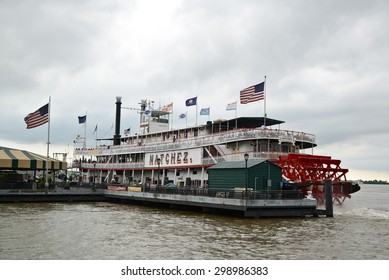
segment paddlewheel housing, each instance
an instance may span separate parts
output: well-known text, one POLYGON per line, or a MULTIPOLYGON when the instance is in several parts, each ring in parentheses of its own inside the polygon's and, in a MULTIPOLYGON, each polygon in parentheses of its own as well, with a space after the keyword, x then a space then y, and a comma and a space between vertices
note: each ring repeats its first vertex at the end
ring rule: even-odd
POLYGON ((283 176, 295 184, 295 188, 301 189, 306 196, 308 192, 312 192, 312 196, 317 199, 318 204, 323 204, 325 199, 324 186, 324 180, 329 179, 332 181, 333 189, 333 201, 339 204, 342 204, 346 198, 351 198, 350 194, 359 190, 360 189, 359 185, 347 180, 346 175, 349 169, 341 168, 340 164, 341 160, 333 159, 329 156, 324 156, 301 154, 289 154, 286 156, 280 156, 277 164, 282 167, 283 172, 283 176))

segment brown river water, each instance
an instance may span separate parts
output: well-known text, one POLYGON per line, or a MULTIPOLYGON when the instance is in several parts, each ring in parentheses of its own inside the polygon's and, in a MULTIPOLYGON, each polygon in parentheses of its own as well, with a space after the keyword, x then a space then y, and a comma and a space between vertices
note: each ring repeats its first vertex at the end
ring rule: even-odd
POLYGON ((334 260, 389 260, 389 185, 363 185, 361 190, 346 201, 342 207, 334 206, 334 218, 302 218, 248 219, 177 210, 155 208, 135 205, 107 203, 0 203, 0 260, 85 260, 117 260, 126 259, 130 260, 147 259, 174 260, 233 259, 274 260, 316 260, 321 259, 334 260))

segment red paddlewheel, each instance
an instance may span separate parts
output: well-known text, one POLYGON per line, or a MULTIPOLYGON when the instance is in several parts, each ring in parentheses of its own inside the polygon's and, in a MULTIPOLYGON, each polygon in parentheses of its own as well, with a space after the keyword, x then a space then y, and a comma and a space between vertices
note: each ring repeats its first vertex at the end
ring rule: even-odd
POLYGON ((340 167, 341 160, 332 159, 330 156, 324 156, 301 154, 290 154, 286 156, 280 156, 277 164, 283 168, 283 176, 290 180, 298 185, 301 185, 300 189, 305 193, 312 190, 312 196, 318 199, 319 204, 325 197, 323 184, 324 180, 329 179, 332 181, 333 187, 333 196, 335 201, 341 204, 345 199, 346 197, 350 197, 350 193, 358 190, 351 190, 352 183, 346 179, 346 174, 349 170, 340 167))

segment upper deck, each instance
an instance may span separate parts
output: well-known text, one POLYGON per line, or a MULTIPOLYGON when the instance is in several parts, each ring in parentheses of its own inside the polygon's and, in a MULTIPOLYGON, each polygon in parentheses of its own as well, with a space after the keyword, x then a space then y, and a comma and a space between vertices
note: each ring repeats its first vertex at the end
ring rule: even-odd
POLYGON ((291 143, 301 149, 311 148, 316 146, 315 135, 303 132, 287 130, 264 128, 232 128, 231 130, 221 131, 223 130, 214 131, 210 128, 201 130, 201 126, 197 133, 190 128, 178 130, 173 130, 164 132, 127 137, 122 139, 123 143, 120 145, 103 146, 93 149, 76 149, 74 152, 75 155, 101 155, 124 154, 154 152, 176 150, 203 147, 211 145, 217 145, 252 140, 272 140, 281 143, 291 143), (179 134, 179 138, 174 136, 179 134))

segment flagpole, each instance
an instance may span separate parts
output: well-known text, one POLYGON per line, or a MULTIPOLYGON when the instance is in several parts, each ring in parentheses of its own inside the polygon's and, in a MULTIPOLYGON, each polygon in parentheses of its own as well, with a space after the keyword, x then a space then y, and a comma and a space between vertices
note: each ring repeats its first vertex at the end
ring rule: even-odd
POLYGON ((266 74, 264 78, 265 79, 264 82, 264 125, 266 128, 266 120, 267 116, 266 109, 266 98, 267 100, 266 95, 266 74))
POLYGON ((197 96, 198 97, 196 94, 196 127, 197 125, 198 111, 198 107, 197 102, 198 104, 197 100, 197 96))
POLYGON ((82 148, 86 149, 86 134, 87 120, 87 110, 85 116, 84 131, 84 144, 83 146, 85 146, 82 148))
POLYGON ((49 158, 49 154, 50 136, 50 118, 51 100, 51 96, 49 96, 48 114, 48 129, 47 152, 46 169, 46 174, 45 191, 46 195, 48 192, 49 187, 48 178, 48 172, 49 158))
POLYGON ((235 127, 237 130, 237 107, 238 109, 237 103, 238 105, 237 99, 236 101, 235 116, 235 121, 236 119, 235 124, 236 127, 235 127))
POLYGON ((173 128, 174 113, 174 108, 171 113, 170 115, 169 113, 170 125, 170 130, 174 129, 173 128))
POLYGON ((97 150, 97 146, 98 132, 98 124, 96 124, 96 130, 95 128, 96 136, 95 134, 96 138, 96 148, 97 150))

